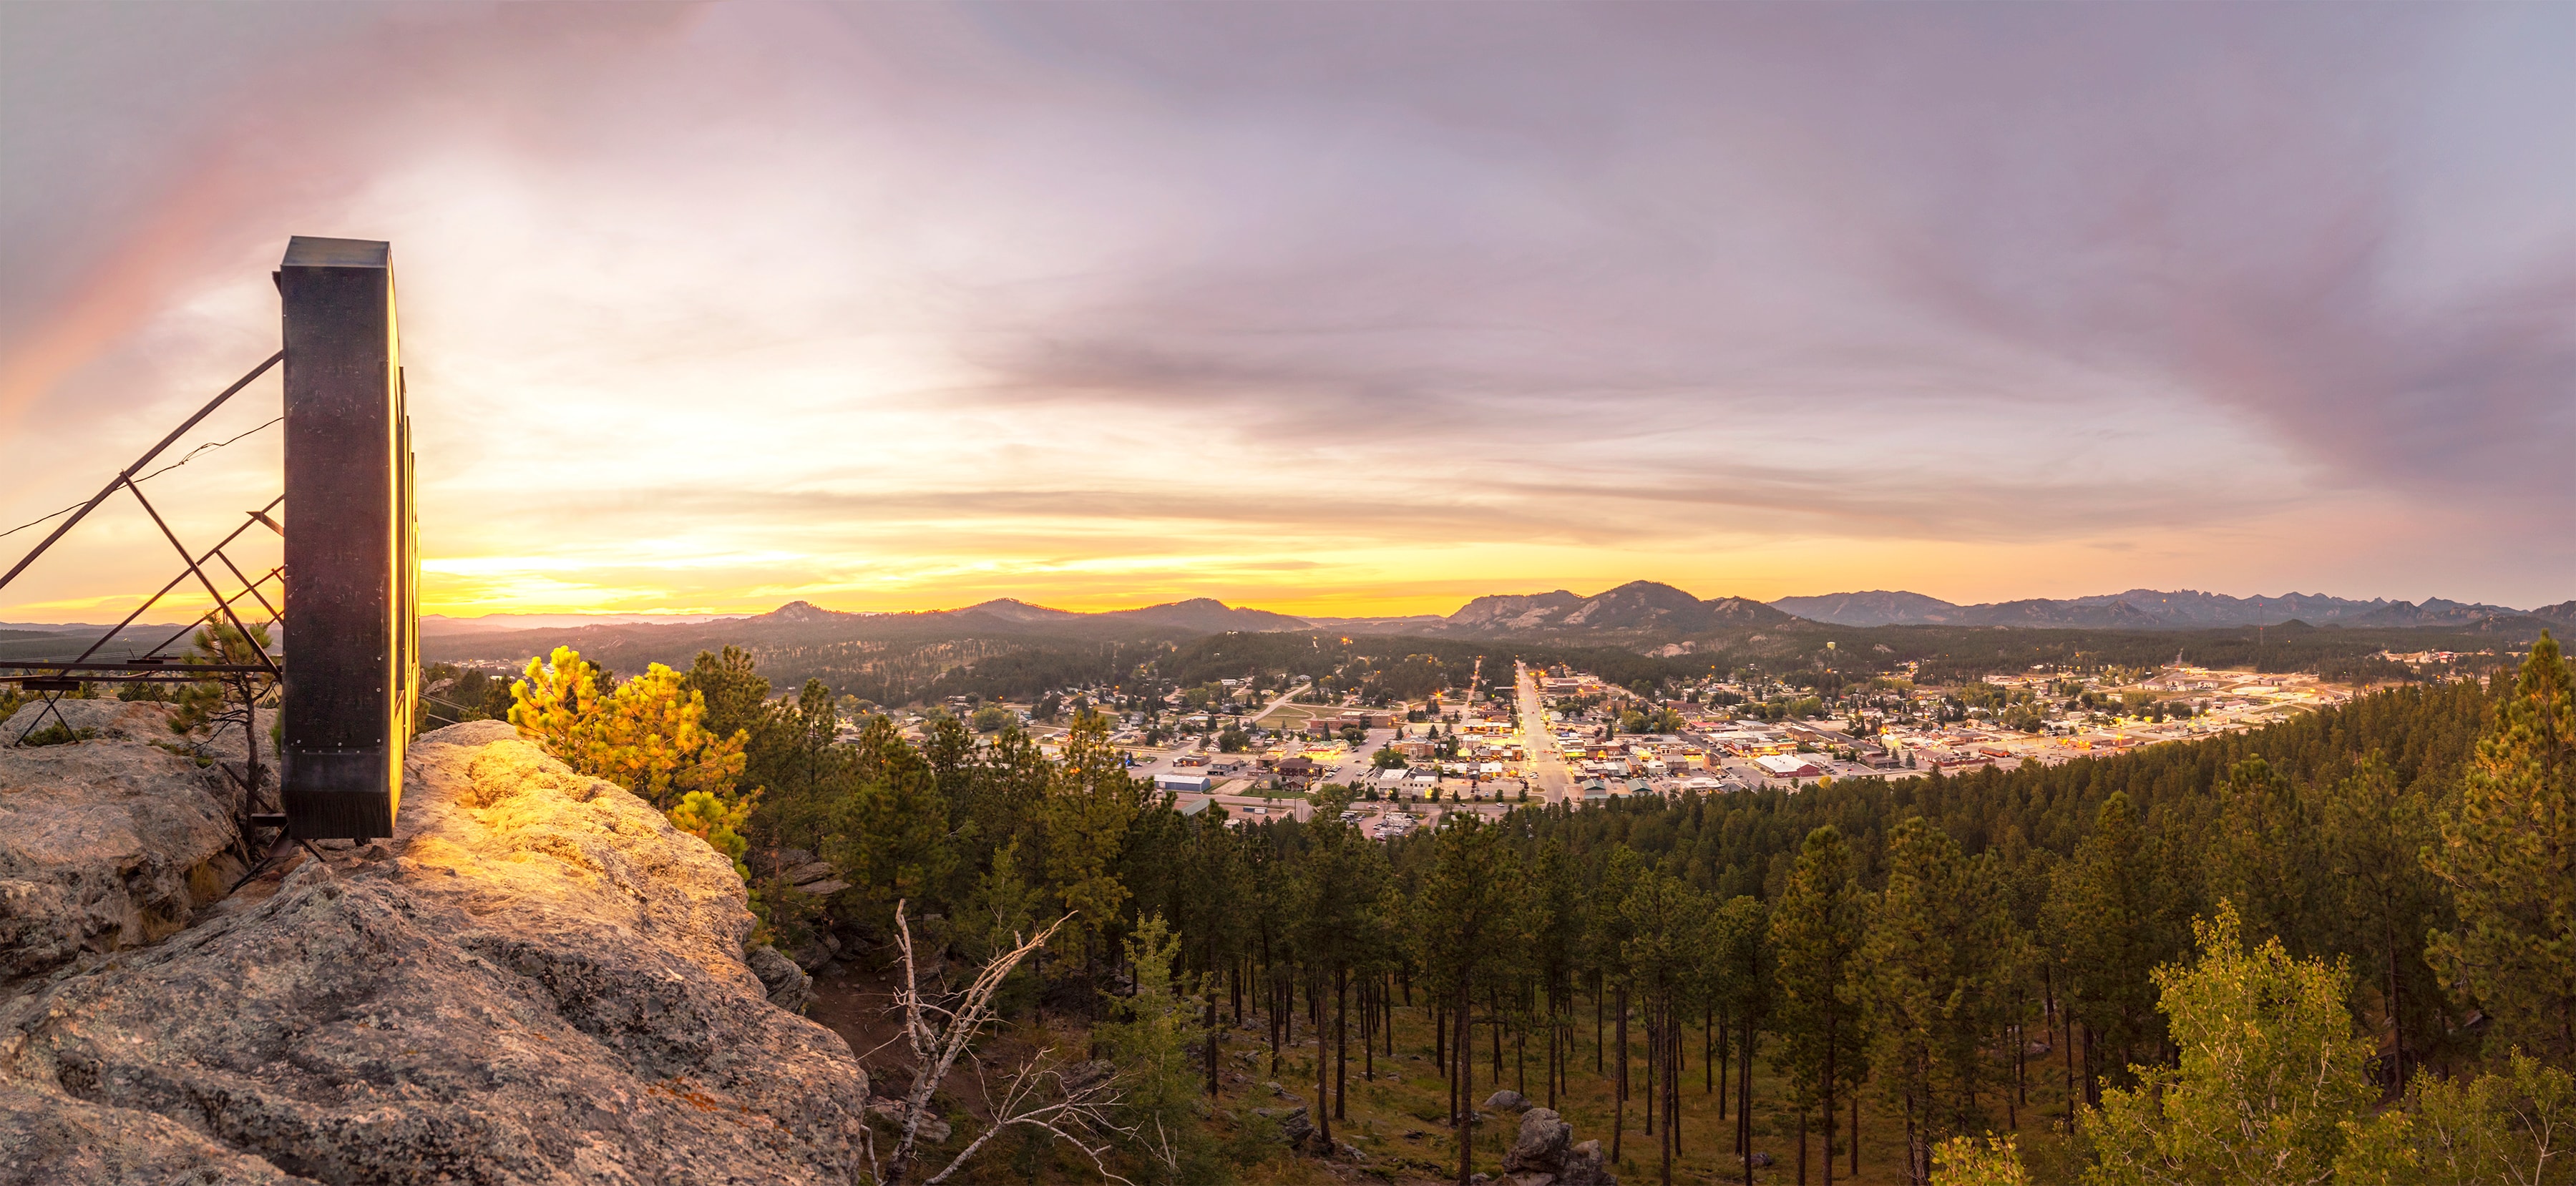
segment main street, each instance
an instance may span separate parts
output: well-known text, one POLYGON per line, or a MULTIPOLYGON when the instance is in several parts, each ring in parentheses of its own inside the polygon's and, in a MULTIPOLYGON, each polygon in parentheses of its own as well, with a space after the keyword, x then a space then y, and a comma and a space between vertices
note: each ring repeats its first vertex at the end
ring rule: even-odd
POLYGON ((1549 803, 1566 802, 1572 797, 1574 783, 1553 735, 1547 728, 1544 703, 1535 674, 1516 659, 1516 689, 1524 748, 1531 786, 1540 801, 1549 803))

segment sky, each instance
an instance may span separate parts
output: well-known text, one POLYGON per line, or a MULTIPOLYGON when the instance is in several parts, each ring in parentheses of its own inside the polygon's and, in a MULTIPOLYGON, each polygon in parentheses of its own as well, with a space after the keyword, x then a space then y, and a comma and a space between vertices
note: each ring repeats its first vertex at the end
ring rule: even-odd
MULTIPOLYGON (((1098 610, 1202 596, 1309 615, 1447 612, 1473 596, 1661 580, 1710 598, 1903 588, 1963 602, 2150 588, 2480 601, 2530 608, 2576 592, 2576 5, 295 5, 19 4, 0 6, 0 531, 79 500, 278 345, 271 271, 292 234, 391 240, 417 454, 426 610, 439 613, 758 612, 798 598, 847 611, 939 608, 999 597, 1098 610)), ((0 595, 0 621, 110 621, 179 569, 149 517, 114 501, 0 595)), ((202 547, 278 490, 273 373, 174 449, 246 435, 144 485, 182 539, 202 547)), ((275 536, 254 530, 234 549, 246 570, 275 562, 275 536)), ((0 538, 3 567, 51 525, 0 538)))

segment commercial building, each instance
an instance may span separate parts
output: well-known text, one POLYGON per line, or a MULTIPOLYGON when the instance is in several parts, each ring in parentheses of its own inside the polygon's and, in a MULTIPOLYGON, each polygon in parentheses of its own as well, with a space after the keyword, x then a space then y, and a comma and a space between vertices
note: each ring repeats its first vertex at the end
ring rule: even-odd
POLYGON ((1806 759, 1794 754, 1772 754, 1759 756, 1753 759, 1754 763, 1764 771, 1767 776, 1779 778, 1804 778, 1821 776, 1825 772, 1806 759))

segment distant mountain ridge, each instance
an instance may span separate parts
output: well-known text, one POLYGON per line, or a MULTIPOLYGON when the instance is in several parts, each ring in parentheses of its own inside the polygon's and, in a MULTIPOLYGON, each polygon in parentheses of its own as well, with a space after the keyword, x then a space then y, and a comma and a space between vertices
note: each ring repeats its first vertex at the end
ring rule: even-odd
POLYGON ((901 613, 832 611, 801 600, 750 616, 493 615, 478 619, 425 619, 423 632, 457 653, 493 649, 467 641, 482 638, 505 650, 504 635, 530 630, 603 640, 611 634, 679 640, 763 639, 804 646, 852 637, 962 630, 977 635, 1187 636, 1231 632, 1325 631, 1358 635, 1597 637, 1620 646, 1739 629, 1793 628, 1804 622, 1856 627, 1903 625, 2046 628, 2179 629, 2278 625, 2295 620, 2316 626, 2393 627, 2475 626, 2497 619, 2535 618, 2576 633, 2576 599, 2530 611, 2434 598, 2423 601, 2357 600, 2302 593, 2242 598, 2199 591, 2130 590, 2118 594, 1963 605, 1908 591, 1879 590, 1781 598, 1767 604, 1740 597, 1701 598, 1668 584, 1640 580, 1585 596, 1567 590, 1478 596, 1447 616, 1303 617, 1198 598, 1125 610, 1078 613, 1004 597, 954 609, 901 613))
POLYGON ((1794 617, 1772 607, 1740 597, 1699 598, 1673 586, 1651 581, 1634 581, 1586 598, 1563 589, 1531 595, 1490 595, 1477 598, 1425 632, 1491 634, 1593 632, 1649 632, 1689 634, 1734 627, 1789 624, 1794 617))
POLYGON ((535 629, 630 625, 685 625, 737 620, 749 616, 740 614, 523 614, 501 613, 471 617, 425 614, 420 617, 420 628, 425 635, 449 635, 535 629))
MULTIPOLYGON (((2313 625, 2388 626, 2437 626, 2473 624, 2491 617, 2525 617, 2526 611, 2500 606, 2432 598, 2420 603, 2379 599, 2365 601, 2302 593, 2242 598, 2193 590, 2167 591, 2135 589, 2120 593, 2065 599, 2031 599, 1964 606, 1908 591, 1874 591, 1776 599, 1769 606, 1808 620, 1843 626, 1934 625, 2162 629, 2276 625, 2295 620, 2313 625)), ((2551 617, 2549 611, 2533 611, 2529 616, 2551 617)))
POLYGON ((815 628, 826 630, 869 623, 920 625, 942 621, 969 624, 980 621, 1004 628, 1080 624, 1127 625, 1199 633, 1311 629, 1308 620, 1264 610, 1232 607, 1214 599, 1200 598, 1133 609, 1089 613, 1057 609, 1005 598, 954 609, 899 613, 830 610, 800 599, 763 614, 719 617, 583 617, 568 615, 529 616, 523 623, 504 625, 492 618, 468 620, 448 619, 434 627, 425 623, 425 633, 442 636, 475 635, 506 631, 657 627, 687 628, 720 625, 766 632, 815 628))

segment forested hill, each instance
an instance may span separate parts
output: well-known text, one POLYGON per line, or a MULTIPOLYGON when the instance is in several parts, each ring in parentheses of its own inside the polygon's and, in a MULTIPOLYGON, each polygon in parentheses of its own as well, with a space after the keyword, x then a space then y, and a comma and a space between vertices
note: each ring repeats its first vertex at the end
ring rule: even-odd
MULTIPOLYGON (((956 695, 1028 700, 1066 688, 1142 684, 1188 686, 1225 676, 1306 677, 1410 663, 1429 675, 1402 681, 1412 697, 1460 687, 1481 655, 1489 678, 1502 679, 1514 657, 1536 664, 1564 663, 1641 692, 1749 671, 1813 689, 1910 669, 1919 681, 1943 686, 2042 667, 2077 672, 2114 667, 2146 671, 2180 656, 2199 666, 2272 672, 2308 672, 2352 682, 2398 681, 2509 665, 2541 629, 2533 619, 2486 621, 2473 628, 2317 628, 2302 624, 2186 630, 2035 629, 1951 626, 1840 626, 1795 620, 1640 638, 1558 633, 1533 636, 1419 637, 1316 630, 1206 630, 1209 610, 1184 603, 1166 615, 1071 615, 1007 602, 930 614, 837 614, 798 604, 758 617, 707 622, 496 631, 427 637, 428 659, 520 665, 564 645, 617 673, 634 674, 654 662, 685 669, 698 652, 742 646, 777 685, 789 689, 818 678, 836 693, 895 705, 956 695), (2411 668, 2384 659, 2383 653, 2453 652, 2463 656, 2434 669, 2411 668)), ((80 641, 55 638, 10 645, 59 649, 80 641)))
MULTIPOLYGON (((2552 640, 2539 642, 2516 673, 2395 688, 2246 733, 2050 767, 1758 792, 1523 806, 1496 820, 1425 804, 1420 829, 1379 842, 1352 821, 1348 789, 1327 785, 1304 822, 1278 804, 1230 822, 1223 806, 1190 813, 1129 775, 1102 714, 1083 713, 1046 747, 1015 727, 980 735, 952 715, 932 718, 916 741, 878 713, 844 744, 829 697, 770 698, 771 680, 738 652, 674 678, 629 680, 600 698, 570 661, 524 692, 549 746, 655 789, 655 805, 745 863, 766 935, 807 964, 892 969, 901 902, 934 959, 1006 972, 1031 925, 1064 918, 998 1005, 1003 1023, 1108 1054, 1167 1147, 1121 1151, 1135 1179, 1213 1183, 1283 1151, 1343 1159, 1338 1130, 1392 1177, 1467 1181, 1513 1142, 1472 1118, 1504 1083, 1602 1135, 1621 1180, 1742 1180, 1757 1152, 1778 1162, 1859 1154, 1926 1186, 1935 1140, 2009 1133, 2011 1173, 1946 1183, 2492 1182, 2529 1141, 2517 1115, 2576 1132, 2576 984, 2563 957, 2576 913, 2576 681, 2552 640), (693 753, 657 737, 621 747, 596 741, 662 719, 683 695, 704 700, 693 753), (2282 1179, 2226 1172, 2240 1128, 2282 1179), (2268 1085, 2298 1078, 2295 1107, 2268 1085)), ((1321 636, 1236 633, 1171 646, 1155 662, 1292 662, 1327 645, 1321 636)), ((1385 651, 1374 639, 1376 677, 1429 678, 1467 652, 1385 651)))

